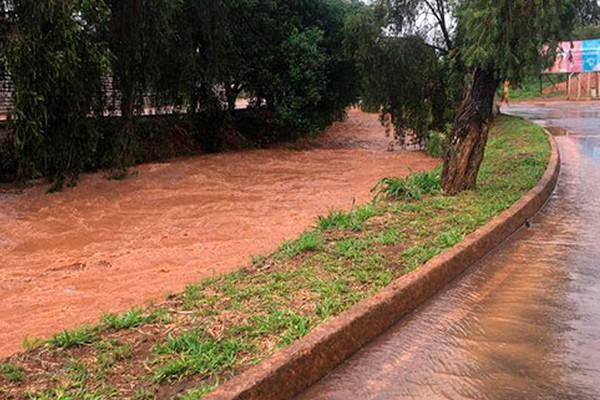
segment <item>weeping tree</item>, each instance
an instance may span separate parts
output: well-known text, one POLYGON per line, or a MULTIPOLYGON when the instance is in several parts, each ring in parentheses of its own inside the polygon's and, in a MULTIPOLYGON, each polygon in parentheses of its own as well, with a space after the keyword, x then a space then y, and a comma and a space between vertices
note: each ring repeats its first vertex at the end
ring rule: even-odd
POLYGON ((381 111, 382 121, 386 121, 389 116, 395 129, 395 136, 403 142, 407 133, 411 133, 415 144, 425 145, 430 128, 443 129, 445 123, 444 114, 446 103, 444 75, 441 60, 435 48, 429 45, 419 35, 395 35, 383 30, 385 15, 381 14, 381 9, 365 9, 349 20, 346 28, 348 32, 345 44, 355 55, 362 81, 362 98, 363 106, 381 111))
POLYGON ((541 52, 545 45, 551 45, 561 38, 566 38, 576 21, 591 21, 599 6, 595 0, 463 0, 459 1, 441 0, 381 0, 390 15, 392 25, 400 32, 422 31, 424 20, 426 27, 425 31, 430 39, 430 45, 438 48, 466 73, 462 99, 457 109, 452 128, 450 145, 445 154, 441 182, 445 193, 452 194, 475 187, 480 166, 484 156, 494 97, 500 82, 506 79, 519 83, 526 71, 536 67, 539 71, 544 65, 544 57, 541 52))
POLYGON ((45 176, 55 182, 52 190, 61 188, 67 177, 73 182, 93 155, 98 136, 89 116, 96 109, 96 115, 101 114, 101 77, 108 71, 109 53, 106 46, 99 38, 108 18, 108 10, 102 0, 13 0, 9 6, 13 15, 5 44, 6 66, 14 86, 11 128, 15 137, 15 150, 17 165, 17 180, 23 180, 45 176))
POLYGON ((164 96, 165 103, 185 112, 191 124, 194 137, 202 146, 204 151, 213 152, 221 150, 221 134, 223 123, 223 107, 219 91, 219 76, 226 63, 223 44, 226 34, 225 23, 227 12, 222 0, 179 0, 173 9, 170 25, 170 41, 161 49, 156 49, 164 54, 156 63, 159 72, 154 85, 164 96))
POLYGON ((458 51, 461 59, 470 72, 462 101, 458 109, 452 130, 450 147, 445 156, 441 180, 442 187, 446 193, 453 194, 476 187, 478 170, 483 160, 495 94, 501 81, 505 79, 518 82, 522 80, 528 67, 535 66, 541 70, 545 62, 541 50, 546 45, 555 43, 558 38, 567 37, 577 17, 576 2, 564 0, 466 0, 458 8, 457 15, 463 40, 458 51))
POLYGON ((169 58, 169 50, 174 36, 173 29, 173 19, 181 5, 179 1, 163 0, 107 0, 110 11, 110 20, 108 24, 107 40, 112 54, 112 76, 113 80, 112 93, 113 104, 118 104, 120 115, 120 128, 114 139, 113 161, 115 177, 123 176, 129 166, 135 162, 134 151, 136 144, 135 117, 143 112, 145 101, 161 94, 163 77, 168 71, 162 68, 166 64, 165 60, 169 58))

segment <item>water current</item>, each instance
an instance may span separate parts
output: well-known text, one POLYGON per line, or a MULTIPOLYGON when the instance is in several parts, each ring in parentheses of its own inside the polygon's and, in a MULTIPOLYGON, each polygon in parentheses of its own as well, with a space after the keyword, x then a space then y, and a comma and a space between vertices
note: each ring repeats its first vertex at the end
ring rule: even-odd
POLYGON ((181 290, 189 283, 211 275, 233 270, 247 262, 250 256, 272 252, 284 240, 291 239, 315 222, 315 217, 332 209, 349 209, 354 204, 370 201, 370 188, 381 178, 388 175, 405 175, 410 170, 431 169, 439 162, 416 152, 387 152, 389 140, 375 115, 351 111, 347 121, 335 124, 319 138, 262 150, 201 156, 138 167, 134 177, 120 182, 106 180, 102 173, 83 175, 78 187, 65 189, 61 194, 45 195, 46 186, 34 186, 19 194, 8 188, 0 188, 0 356, 6 356, 20 349, 24 336, 35 337, 48 335, 84 322, 95 321, 105 311, 119 311, 154 300, 159 301, 167 294, 181 290))

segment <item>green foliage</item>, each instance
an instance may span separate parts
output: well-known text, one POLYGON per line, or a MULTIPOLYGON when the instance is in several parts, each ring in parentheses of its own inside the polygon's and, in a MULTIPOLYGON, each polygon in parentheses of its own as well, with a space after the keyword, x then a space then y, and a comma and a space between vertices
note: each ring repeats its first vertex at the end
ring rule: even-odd
POLYGON ((426 153, 431 156, 435 158, 440 158, 444 153, 448 144, 447 134, 442 132, 436 131, 429 131, 428 138, 426 148, 426 153))
POLYGON ((159 319, 157 315, 153 313, 149 314, 145 314, 142 308, 135 308, 120 314, 107 313, 102 316, 101 320, 102 324, 108 328, 121 329, 130 329, 141 325, 155 322, 159 319))
POLYGON ((386 22, 376 10, 366 9, 349 20, 346 28, 348 33, 345 44, 348 50, 354 52, 363 85, 362 100, 368 109, 377 109, 384 116, 389 115, 395 130, 395 136, 402 140, 408 132, 416 136, 416 144, 424 144, 427 139, 427 132, 432 127, 443 127, 446 106, 445 77, 440 59, 433 49, 420 36, 391 36, 383 31, 386 22))
POLYGON ((333 230, 343 230, 358 231, 362 229, 366 220, 376 215, 380 212, 374 204, 367 204, 355 208, 349 212, 337 211, 330 211, 327 216, 319 216, 317 219, 317 224, 318 228, 324 231, 333 230))
POLYGON ((106 25, 109 13, 102 0, 82 0, 65 2, 52 0, 16 0, 13 4, 15 19, 11 25, 9 37, 6 46, 6 64, 14 86, 12 130, 14 131, 18 179, 22 180, 44 176, 48 176, 56 182, 54 188, 60 188, 66 178, 75 180, 93 154, 98 136, 88 118, 91 111, 101 109, 101 78, 108 71, 109 51, 99 36, 106 25))
POLYGON ((479 68, 494 72, 497 78, 520 82, 531 68, 542 70, 545 60, 540 50, 546 45, 555 43, 558 38, 567 38, 577 18, 577 2, 566 0, 555 0, 551 1, 539 0, 528 1, 522 0, 517 1, 507 0, 496 1, 488 0, 467 0, 462 3, 457 12, 463 35, 460 51, 461 58, 468 67, 479 68))
POLYGON ((212 376, 218 371, 231 368, 235 365, 238 355, 244 348, 244 344, 234 340, 225 340, 219 341, 200 331, 191 331, 175 336, 169 335, 165 343, 156 345, 153 350, 155 354, 169 356, 167 360, 157 368, 154 378, 157 383, 175 378, 181 378, 190 374, 198 374, 202 376, 212 376))
POLYGON ((413 172, 407 178, 388 177, 384 178, 378 182, 372 190, 376 197, 384 197, 393 200, 402 200, 407 201, 418 200, 422 200, 424 195, 440 193, 440 173, 439 169, 434 171, 413 172))
POLYGON ((23 379, 24 371, 22 367, 18 365, 11 362, 4 363, 0 363, 0 374, 4 375, 9 382, 14 383, 21 382, 23 379))
POLYGON ((579 40, 600 39, 600 25, 588 25, 586 26, 581 26, 574 30, 570 37, 571 40, 579 40))
POLYGON ((317 250, 322 247, 323 244, 321 236, 316 232, 305 232, 297 239, 293 241, 289 241, 284 243, 280 248, 281 253, 286 257, 293 257, 305 252, 313 251, 317 250))
POLYGON ((254 97, 253 107, 266 111, 265 117, 268 122, 278 128, 286 127, 303 132, 316 130, 341 116, 345 107, 357 100, 359 87, 356 83, 354 60, 342 47, 345 21, 357 6, 342 0, 320 0, 277 2, 269 0, 259 0, 248 2, 229 0, 230 10, 229 19, 230 40, 226 53, 228 57, 224 66, 226 73, 224 85, 230 106, 242 89, 254 97))
POLYGON ((88 326, 83 326, 81 327, 70 331, 64 330, 60 333, 53 336, 46 342, 52 346, 63 350, 73 346, 79 346, 89 344, 95 342, 98 336, 96 330, 91 328, 88 326))
MULTIPOLYGON (((14 136, 14 145, 0 142, 1 171, 14 171, 20 181, 44 176, 55 182, 54 189, 60 189, 67 178, 73 185, 82 169, 103 167, 113 169, 112 177, 125 178, 129 166, 149 157, 139 156, 149 145, 142 114, 149 110, 183 115, 189 147, 207 152, 221 151, 223 147, 223 132, 232 126, 261 135, 257 140, 266 143, 316 131, 344 115, 345 107, 356 102, 359 88, 353 56, 344 49, 345 23, 350 14, 365 6, 343 0, 318 0, 283 2, 268 0, 241 1, 237 0, 77 0, 68 2, 55 0, 17 0, 13 2, 1 2, 0 27, 0 72, 7 68, 15 86, 12 135, 0 135, 3 141, 14 136), (252 100, 252 107, 245 112, 246 118, 237 119, 234 102, 243 90, 252 100)), ((175 126, 177 118, 165 118, 175 126)))

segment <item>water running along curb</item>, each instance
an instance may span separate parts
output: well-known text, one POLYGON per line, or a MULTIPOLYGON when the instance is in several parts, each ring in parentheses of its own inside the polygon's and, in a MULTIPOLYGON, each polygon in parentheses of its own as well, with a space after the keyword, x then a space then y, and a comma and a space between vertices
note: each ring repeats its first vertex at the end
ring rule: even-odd
POLYGON ((248 399, 275 400, 292 398, 315 383, 333 369, 395 324, 403 317, 413 311, 513 234, 541 209, 555 189, 560 169, 560 157, 554 138, 546 131, 551 147, 551 156, 546 170, 540 182, 529 192, 508 209, 495 217, 485 225, 466 237, 463 241, 430 260, 418 270, 396 280, 373 297, 363 300, 338 316, 314 329, 311 333, 245 372, 225 383, 203 398, 212 400, 233 399, 244 400, 248 399))

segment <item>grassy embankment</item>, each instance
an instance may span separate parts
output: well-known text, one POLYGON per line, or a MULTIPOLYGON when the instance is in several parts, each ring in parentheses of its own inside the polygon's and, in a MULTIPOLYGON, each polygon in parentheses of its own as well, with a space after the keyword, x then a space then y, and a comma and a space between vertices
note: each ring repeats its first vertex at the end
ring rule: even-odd
POLYGON ((162 304, 102 318, 99 324, 61 333, 44 342, 29 341, 27 351, 3 361, 0 365, 0 398, 77 399, 131 398, 136 399, 171 398, 196 398, 308 333, 315 327, 383 288, 393 280, 409 273, 446 248, 453 246, 492 217, 507 208, 536 184, 546 168, 549 152, 547 140, 540 128, 520 119, 501 117, 493 129, 477 190, 450 197, 436 193, 431 174, 419 174, 407 182, 400 182, 399 201, 384 201, 357 207, 349 213, 333 212, 318 219, 315 228, 307 231, 297 239, 283 244, 278 251, 266 257, 253 257, 248 266, 239 271, 191 285, 182 293, 171 296, 162 304))
MULTIPOLYGON (((521 101, 542 100, 554 99, 564 97, 566 97, 566 91, 558 91, 545 94, 540 93, 540 86, 539 79, 535 78, 526 79, 520 86, 513 86, 511 85, 509 97, 511 102, 513 101, 517 102, 521 101)), ((560 76, 554 76, 552 82, 558 83, 564 81, 565 78, 560 76)), ((553 83, 546 78, 543 83, 544 86, 549 86, 553 83)))

